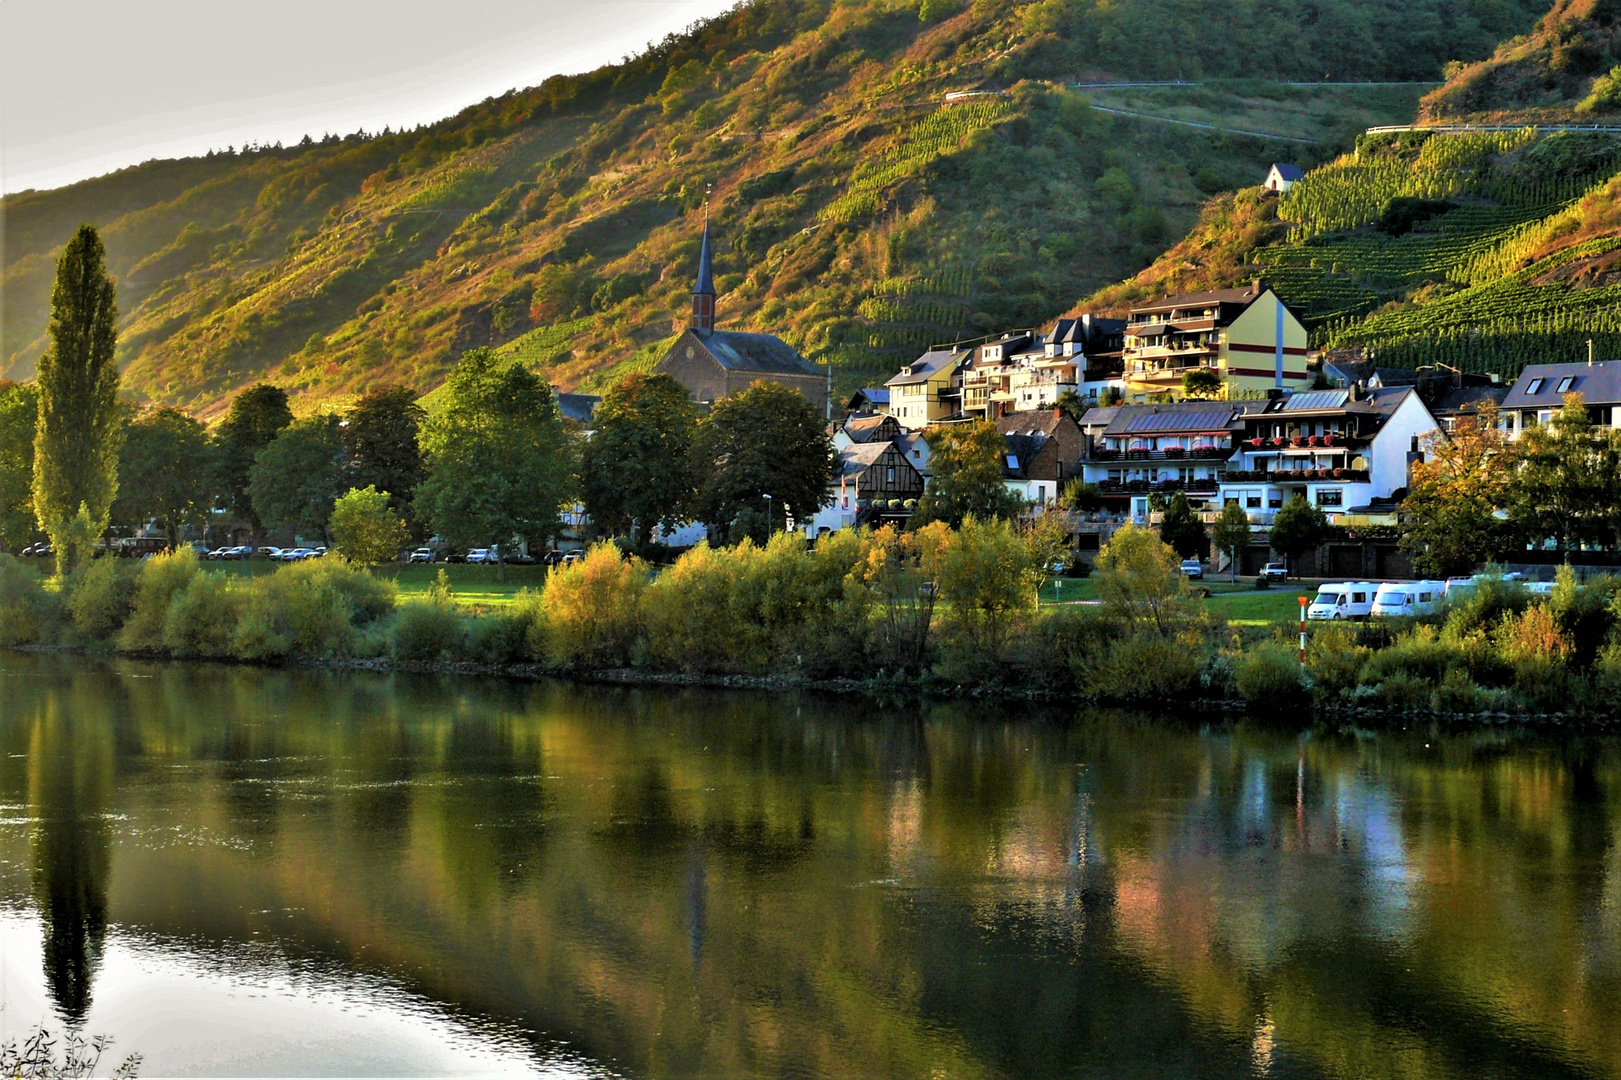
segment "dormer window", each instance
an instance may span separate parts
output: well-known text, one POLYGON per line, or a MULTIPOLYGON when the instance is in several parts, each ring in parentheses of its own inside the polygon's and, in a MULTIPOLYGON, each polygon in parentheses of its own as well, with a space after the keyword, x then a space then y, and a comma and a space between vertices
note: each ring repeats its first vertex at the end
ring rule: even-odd
POLYGON ((1540 393, 1545 382, 1544 378, 1533 378, 1528 384, 1525 393, 1529 396, 1534 396, 1540 393))
POLYGON ((1574 375, 1561 378, 1557 386, 1557 392, 1562 394, 1569 393, 1575 381, 1574 375))

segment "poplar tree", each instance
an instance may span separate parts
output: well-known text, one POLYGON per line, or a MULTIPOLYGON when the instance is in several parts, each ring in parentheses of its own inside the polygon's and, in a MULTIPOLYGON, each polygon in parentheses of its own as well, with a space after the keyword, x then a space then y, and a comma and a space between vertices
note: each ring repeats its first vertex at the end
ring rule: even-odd
POLYGON ((94 542, 108 527, 110 509, 117 492, 117 468, 122 436, 122 419, 117 398, 119 376, 114 357, 117 334, 114 284, 106 272, 104 247, 94 227, 85 223, 68 243, 58 263, 49 328, 50 345, 38 364, 39 421, 35 439, 34 506, 37 519, 54 546, 59 574, 67 572, 89 555, 94 542))

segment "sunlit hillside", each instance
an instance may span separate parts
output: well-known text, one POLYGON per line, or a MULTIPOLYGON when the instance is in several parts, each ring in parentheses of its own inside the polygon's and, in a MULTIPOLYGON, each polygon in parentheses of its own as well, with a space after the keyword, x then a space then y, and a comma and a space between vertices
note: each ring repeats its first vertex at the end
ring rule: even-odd
POLYGON ((1097 287, 1136 272, 1194 223, 1206 197, 1253 182, 1272 160, 1328 161, 1364 126, 1409 117, 1422 88, 1207 81, 1244 71, 1254 42, 1268 41, 1269 77, 1297 82, 1437 80, 1446 61, 1485 58, 1499 39, 1532 26, 1537 1, 1325 3, 1316 20, 1246 4, 1042 0, 1038 3, 761 0, 660 44, 632 62, 485 101, 431 128, 150 163, 60 190, 6 198, 1 376, 28 377, 43 346, 53 254, 81 219, 102 228, 120 291, 127 390, 212 415, 234 389, 265 376, 295 391, 303 408, 389 381, 429 391, 464 348, 493 344, 525 358, 564 388, 599 388, 619 373, 652 364, 685 308, 706 192, 717 238, 721 322, 777 331, 850 386, 883 373, 925 343, 1045 320, 1097 287), (1180 77, 1203 85, 1151 94, 1074 89, 1072 83, 1180 77))
POLYGON ((1340 355, 1371 356, 1384 366, 1411 367, 1438 363, 1511 377, 1528 363, 1586 358, 1588 339, 1605 359, 1621 353, 1621 118, 1592 103, 1606 92, 1607 77, 1593 74, 1621 57, 1608 49, 1617 18, 1601 4, 1561 1, 1529 37, 1507 43, 1491 61, 1455 70, 1445 86, 1425 96, 1420 112, 1434 123, 1461 102, 1492 108, 1492 130, 1410 130, 1364 136, 1354 152, 1318 168, 1280 197, 1256 187, 1213 199, 1190 234, 1138 275, 1092 294, 1079 306, 1113 312, 1144 296, 1225 287, 1262 275, 1307 318, 1316 343, 1340 355), (1551 89, 1533 102, 1512 96, 1482 97, 1484 85, 1507 86, 1494 72, 1511 66, 1522 83, 1540 61, 1551 89), (1573 62, 1553 47, 1560 41, 1567 52, 1583 41, 1593 47, 1586 77, 1563 79, 1573 62))

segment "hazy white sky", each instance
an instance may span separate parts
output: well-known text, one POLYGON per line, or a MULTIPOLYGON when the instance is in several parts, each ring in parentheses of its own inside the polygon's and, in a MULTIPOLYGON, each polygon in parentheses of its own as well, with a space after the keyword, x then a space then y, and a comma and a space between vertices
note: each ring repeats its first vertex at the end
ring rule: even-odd
POLYGON ((295 142, 303 136, 405 127, 442 118, 489 96, 619 60, 671 32, 732 7, 735 0, 405 0, 281 0, 277 4, 214 0, 0 0, 0 192, 54 187, 152 158, 182 156, 249 142, 295 142))

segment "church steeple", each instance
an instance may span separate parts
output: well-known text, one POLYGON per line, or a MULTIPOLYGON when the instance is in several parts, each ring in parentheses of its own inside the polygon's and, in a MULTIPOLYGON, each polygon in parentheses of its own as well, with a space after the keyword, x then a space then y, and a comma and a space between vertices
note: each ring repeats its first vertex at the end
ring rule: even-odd
POLYGON ((716 296, 713 282, 711 246, 708 213, 708 204, 706 199, 704 229, 699 259, 697 279, 692 295, 691 329, 710 332, 714 327, 716 296))

